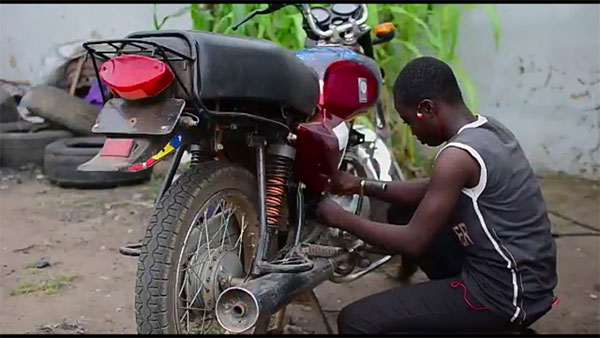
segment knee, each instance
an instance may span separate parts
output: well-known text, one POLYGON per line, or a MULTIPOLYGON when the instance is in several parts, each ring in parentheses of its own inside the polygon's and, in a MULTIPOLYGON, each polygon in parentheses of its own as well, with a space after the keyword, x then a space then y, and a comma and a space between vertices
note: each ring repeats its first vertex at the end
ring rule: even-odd
POLYGON ((337 320, 338 334, 367 334, 369 330, 365 327, 364 318, 356 305, 357 304, 350 304, 342 309, 338 315, 337 320))

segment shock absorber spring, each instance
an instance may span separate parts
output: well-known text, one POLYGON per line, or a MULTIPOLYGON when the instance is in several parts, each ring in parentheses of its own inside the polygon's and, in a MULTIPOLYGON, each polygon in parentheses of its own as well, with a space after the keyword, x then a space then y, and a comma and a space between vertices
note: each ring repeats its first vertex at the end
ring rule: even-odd
POLYGON ((199 145, 197 144, 191 144, 189 149, 191 156, 190 162, 190 166, 191 168, 195 168, 200 162, 201 156, 201 149, 199 145))
POLYGON ((282 212, 285 202, 286 204, 287 186, 288 180, 292 170, 293 161, 295 157, 295 149, 289 145, 283 144, 275 144, 268 147, 268 157, 266 165, 266 216, 267 224, 270 229, 274 229, 278 228, 282 217, 282 212))

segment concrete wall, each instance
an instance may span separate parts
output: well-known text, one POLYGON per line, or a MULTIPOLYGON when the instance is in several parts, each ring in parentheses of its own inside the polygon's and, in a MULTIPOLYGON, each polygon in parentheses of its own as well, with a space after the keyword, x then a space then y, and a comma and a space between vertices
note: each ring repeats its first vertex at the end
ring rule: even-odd
MULTIPOLYGON (((600 85, 600 6, 578 4, 542 5, 497 4, 502 27, 500 50, 494 51, 490 21, 485 10, 479 9, 465 12, 461 29, 458 51, 467 72, 472 78, 479 92, 480 112, 496 117, 514 131, 536 170, 555 170, 590 178, 597 178, 599 169, 600 85)), ((36 74, 45 53, 51 50, 53 45, 78 39, 121 37, 132 31, 152 29, 152 6, 148 4, 73 4, 24 5, 0 4, 0 79, 29 79, 36 74)), ((190 29, 191 21, 187 15, 167 22, 165 28, 190 29)), ((181 4, 162 4, 158 6, 160 16, 168 14, 180 8, 181 4)))
POLYGON ((495 117, 508 126, 518 137, 533 166, 539 170, 555 170, 597 179, 599 174, 600 82, 600 5, 573 4, 533 5, 502 4, 496 6, 503 27, 499 51, 494 50, 490 21, 482 8, 465 13, 458 47, 460 56, 479 93, 480 112, 495 117))
MULTIPOLYGON (((96 38, 120 38, 131 32, 153 29, 153 6, 149 4, 0 4, 0 79, 29 79, 33 77, 42 63, 43 58, 51 51, 53 46, 74 40, 96 38)), ((164 29, 176 28, 181 29, 191 29, 191 21, 188 14, 184 16, 170 20, 165 24, 164 29)), ((160 4, 158 8, 159 17, 169 14, 184 6, 180 4, 160 4)))

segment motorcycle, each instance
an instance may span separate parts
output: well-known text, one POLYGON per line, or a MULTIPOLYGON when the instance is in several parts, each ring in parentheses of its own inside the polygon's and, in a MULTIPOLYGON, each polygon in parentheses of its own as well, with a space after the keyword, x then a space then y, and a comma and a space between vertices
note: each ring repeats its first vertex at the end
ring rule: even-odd
MULTIPOLYGON (((389 131, 380 96, 384 75, 374 59, 373 46, 393 39, 394 27, 389 23, 376 26, 376 38, 371 38, 366 4, 336 4, 326 7, 293 4, 303 15, 303 27, 312 46, 293 52, 265 40, 195 31, 159 31, 131 33, 123 39, 89 41, 83 45, 92 59, 98 81, 110 89, 101 91, 105 103, 91 131, 107 137, 101 152, 78 169, 85 171, 144 171, 171 155, 173 159, 158 195, 144 238, 138 253, 135 308, 138 333, 265 333, 270 318, 293 300, 327 280, 342 284, 360 278, 390 260, 393 255, 368 245, 351 234, 319 224, 313 211, 328 190, 331 176, 339 169, 365 177, 389 181, 405 179, 386 144, 389 131), (353 123, 355 119, 371 109, 375 109, 376 131, 353 123), (174 180, 185 151, 191 153, 190 168, 174 180)), ((358 195, 335 198, 345 209, 365 217, 384 217, 386 206, 358 195)), ((272 4, 265 9, 252 11, 235 28, 257 15, 270 14, 288 5, 272 4)))

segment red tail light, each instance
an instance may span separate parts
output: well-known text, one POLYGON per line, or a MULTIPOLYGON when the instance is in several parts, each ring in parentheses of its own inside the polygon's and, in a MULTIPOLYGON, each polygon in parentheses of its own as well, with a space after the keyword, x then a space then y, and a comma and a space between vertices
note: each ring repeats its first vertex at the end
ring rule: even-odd
POLYGON ((99 74, 102 81, 117 95, 125 99, 132 100, 140 99, 154 96, 160 93, 172 83, 174 76, 172 70, 162 61, 150 57, 139 55, 123 55, 111 59, 102 64, 99 74))
POLYGON ((377 79, 373 73, 365 66, 353 61, 345 60, 339 60, 330 64, 327 69, 324 78, 324 84, 322 90, 322 106, 343 119, 349 119, 355 116, 359 112, 375 104, 379 90, 379 84, 377 79))

